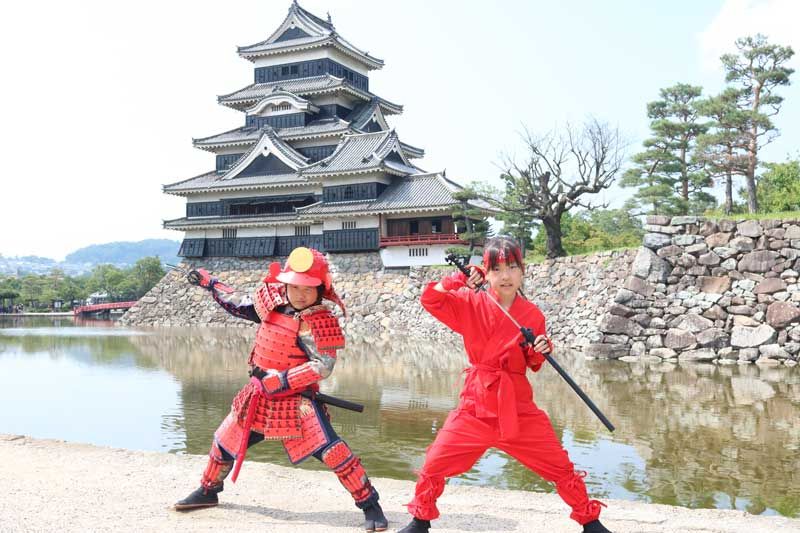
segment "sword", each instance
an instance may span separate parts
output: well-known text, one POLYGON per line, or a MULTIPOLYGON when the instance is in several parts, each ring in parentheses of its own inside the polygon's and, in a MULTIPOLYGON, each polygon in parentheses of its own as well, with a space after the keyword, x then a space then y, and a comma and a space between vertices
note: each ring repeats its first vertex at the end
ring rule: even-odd
MULTIPOLYGON (((616 428, 605 416, 588 396, 563 368, 559 365, 549 353, 544 353, 543 355, 547 360, 601 421, 609 431, 613 432, 616 428)), ((493 302, 512 322, 519 329, 525 340, 532 346, 534 345, 535 337, 531 329, 522 327, 510 314, 486 289, 486 284, 481 284, 475 289, 484 291, 489 300, 493 302)), ((468 279, 471 274, 460 259, 451 253, 445 257, 446 262, 456 266, 468 279)))

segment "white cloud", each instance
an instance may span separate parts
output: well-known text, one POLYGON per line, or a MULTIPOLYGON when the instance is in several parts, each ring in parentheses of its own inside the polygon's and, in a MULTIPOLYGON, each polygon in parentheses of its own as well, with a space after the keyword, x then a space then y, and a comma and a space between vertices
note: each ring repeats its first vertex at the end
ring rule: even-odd
MULTIPOLYGON (((800 52, 800 32, 797 25, 800 20, 800 1, 794 0, 726 0, 716 16, 699 36, 701 63, 704 69, 714 71, 722 70, 719 58, 722 54, 735 52, 735 42, 737 38, 758 33, 766 35, 772 43, 791 46, 796 52, 800 52)), ((791 60, 795 68, 799 63, 798 54, 791 60)))

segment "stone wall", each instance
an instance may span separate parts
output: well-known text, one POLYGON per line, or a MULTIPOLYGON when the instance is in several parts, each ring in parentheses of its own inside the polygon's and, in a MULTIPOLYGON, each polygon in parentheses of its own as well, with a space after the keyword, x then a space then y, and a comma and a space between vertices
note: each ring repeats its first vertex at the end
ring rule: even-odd
MULTIPOLYGON (((415 267, 403 269, 383 269, 378 254, 330 254, 335 287, 346 304, 348 315, 342 322, 349 336, 386 336, 402 334, 428 339, 457 340, 456 335, 432 318, 419 304, 419 297, 426 284, 452 271, 451 267, 415 267)), ((636 251, 605 252, 583 257, 568 257, 527 266, 524 290, 527 296, 541 308, 547 318, 549 332, 554 339, 570 347, 581 347, 604 339, 599 329, 600 319, 613 303, 613 296, 630 271, 636 251)), ((122 324, 136 326, 195 326, 252 327, 251 323, 229 316, 213 301, 205 290, 188 284, 182 274, 172 270, 120 320, 122 324)), ((225 259, 185 260, 180 266, 185 269, 205 268, 225 283, 244 293, 251 292, 263 277, 269 260, 225 259)))
MULTIPOLYGON (((588 357, 636 361, 644 358, 795 365, 800 357, 800 224, 796 221, 710 221, 695 217, 648 216, 644 246, 637 250, 602 252, 588 256, 563 258, 526 267, 524 291, 542 310, 547 318, 549 334, 564 348, 583 349, 588 357)), ((336 288, 347 305, 348 316, 342 322, 349 336, 386 336, 401 334, 428 339, 458 340, 454 334, 435 320, 418 305, 423 286, 453 270, 448 267, 383 268, 378 254, 329 254, 336 288)), ((142 326, 216 326, 251 327, 250 323, 230 316, 216 305, 205 290, 189 285, 181 274, 173 270, 121 319, 123 324, 142 326)), ((205 259, 181 263, 184 269, 204 267, 226 283, 244 293, 251 292, 263 277, 269 260, 205 259)))
POLYGON ((800 287, 797 280, 800 267, 800 224, 796 221, 763 220, 759 221, 708 220, 689 216, 648 216, 643 248, 638 251, 630 273, 601 322, 602 341, 589 345, 587 353, 595 357, 637 359, 644 357, 685 360, 796 365, 800 349, 800 287))

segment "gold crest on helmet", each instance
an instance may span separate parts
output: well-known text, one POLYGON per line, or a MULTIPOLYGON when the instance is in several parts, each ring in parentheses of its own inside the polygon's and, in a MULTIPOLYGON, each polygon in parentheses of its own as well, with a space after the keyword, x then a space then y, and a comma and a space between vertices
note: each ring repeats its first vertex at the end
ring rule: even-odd
POLYGON ((310 249, 305 247, 298 247, 292 251, 287 260, 288 265, 294 272, 305 272, 309 270, 313 264, 314 261, 314 257, 310 249))

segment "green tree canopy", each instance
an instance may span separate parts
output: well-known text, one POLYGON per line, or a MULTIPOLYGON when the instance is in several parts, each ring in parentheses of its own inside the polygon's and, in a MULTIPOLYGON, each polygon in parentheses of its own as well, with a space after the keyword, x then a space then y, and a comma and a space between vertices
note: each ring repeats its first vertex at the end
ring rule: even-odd
POLYGON ((747 141, 746 156, 747 162, 744 171, 749 211, 754 214, 759 210, 756 188, 756 174, 759 163, 759 152, 762 147, 772 141, 777 135, 777 130, 772 121, 772 117, 780 111, 783 98, 775 92, 777 88, 790 84, 790 76, 795 71, 785 65, 795 53, 791 47, 771 44, 763 34, 741 38, 736 41, 737 54, 725 54, 721 58, 726 74, 726 81, 739 92, 737 107, 743 114, 743 131, 747 141))
POLYGON ((637 191, 627 205, 629 209, 641 209, 652 214, 678 214, 701 213, 716 203, 714 197, 704 189, 714 184, 693 156, 698 137, 707 131, 708 125, 701 121, 698 109, 702 87, 681 83, 660 90, 660 99, 647 104, 647 115, 651 119, 650 126, 652 136, 643 142, 645 150, 632 156, 634 166, 625 172, 621 181, 622 187, 638 187, 637 191))
POLYGON ((758 181, 757 192, 758 205, 765 211, 769 212, 792 211, 800 211, 800 159, 789 160, 782 163, 764 163, 766 170, 758 181))

